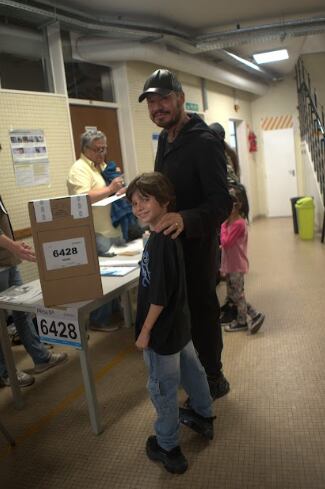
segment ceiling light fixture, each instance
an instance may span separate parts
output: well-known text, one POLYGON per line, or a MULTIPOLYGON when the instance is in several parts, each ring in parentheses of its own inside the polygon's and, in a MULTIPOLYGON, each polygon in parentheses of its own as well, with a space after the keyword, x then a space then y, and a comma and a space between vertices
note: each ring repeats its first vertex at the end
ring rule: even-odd
POLYGON ((255 70, 260 72, 262 71, 260 67, 255 64, 249 61, 234 54, 228 51, 224 50, 226 53, 226 54, 230 56, 239 62, 255 70))
POLYGON ((289 58, 289 57, 287 49, 280 49, 282 50, 277 50, 266 52, 253 54, 253 57, 256 62, 256 63, 261 64, 279 61, 284 60, 289 58))

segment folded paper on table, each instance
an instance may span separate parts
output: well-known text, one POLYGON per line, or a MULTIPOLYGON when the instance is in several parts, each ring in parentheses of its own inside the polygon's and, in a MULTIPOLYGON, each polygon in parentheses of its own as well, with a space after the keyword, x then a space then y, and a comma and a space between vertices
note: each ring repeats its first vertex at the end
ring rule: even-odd
POLYGON ((126 194, 121 194, 123 195, 114 195, 110 197, 105 198, 92 204, 92 206, 105 206, 111 204, 111 203, 124 197, 125 197, 126 194))
POLYGON ((124 267, 108 266, 110 267, 102 266, 100 268, 100 272, 102 276, 123 276, 137 269, 137 267, 136 266, 130 267, 122 266, 124 267))
POLYGON ((143 244, 142 239, 138 239, 128 243, 124 246, 118 246, 112 245, 109 250, 110 253, 116 253, 114 254, 119 255, 132 256, 143 252, 143 244))
POLYGON ((140 257, 139 259, 129 258, 120 259, 112 258, 107 258, 99 257, 100 268, 101 267, 108 267, 112 266, 117 267, 136 267, 139 265, 140 257))

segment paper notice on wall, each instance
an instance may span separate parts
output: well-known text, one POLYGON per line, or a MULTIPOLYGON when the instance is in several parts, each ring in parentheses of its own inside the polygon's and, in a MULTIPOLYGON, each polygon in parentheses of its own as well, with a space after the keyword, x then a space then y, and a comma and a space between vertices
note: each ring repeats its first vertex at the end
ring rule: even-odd
POLYGON ((12 157, 16 179, 16 185, 24 187, 45 184, 49 184, 49 164, 47 148, 43 130, 39 129, 33 130, 22 130, 18 129, 9 132, 12 157))
POLYGON ((158 142, 160 134, 155 132, 153 133, 152 134, 152 144, 154 159, 156 156, 158 146, 158 142))
POLYGON ((86 251, 85 239, 81 237, 79 238, 75 238, 64 240, 43 243, 43 248, 46 265, 48 271, 88 264, 87 252, 86 251))

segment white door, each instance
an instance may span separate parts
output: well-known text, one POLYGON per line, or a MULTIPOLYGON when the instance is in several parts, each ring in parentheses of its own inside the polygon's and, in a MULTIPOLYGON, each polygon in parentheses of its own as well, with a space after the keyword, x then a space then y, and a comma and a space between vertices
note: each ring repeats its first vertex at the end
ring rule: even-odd
POLYGON ((264 154, 264 158, 266 169, 266 181, 267 193, 268 217, 282 217, 291 215, 291 205, 290 198, 297 196, 296 168, 294 138, 293 128, 263 131, 264 154))

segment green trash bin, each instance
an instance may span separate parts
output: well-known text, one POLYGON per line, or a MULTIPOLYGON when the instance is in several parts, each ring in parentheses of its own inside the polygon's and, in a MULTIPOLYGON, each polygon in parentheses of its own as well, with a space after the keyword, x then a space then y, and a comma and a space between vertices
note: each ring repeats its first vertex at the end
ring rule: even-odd
POLYGON ((295 206, 297 213, 298 221, 298 225, 299 235, 301 239, 306 240, 312 240, 314 237, 314 202, 312 197, 303 197, 296 202, 295 206))

